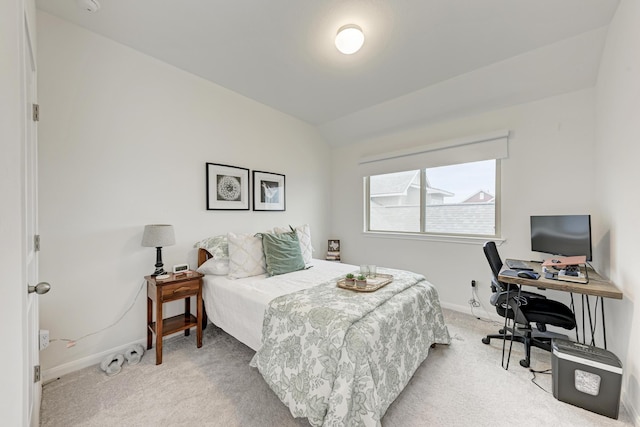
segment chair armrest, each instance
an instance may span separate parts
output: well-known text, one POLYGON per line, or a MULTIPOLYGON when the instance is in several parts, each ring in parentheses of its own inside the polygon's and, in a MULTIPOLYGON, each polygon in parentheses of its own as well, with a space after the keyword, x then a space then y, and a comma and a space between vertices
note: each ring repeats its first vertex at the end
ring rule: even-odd
POLYGON ((529 321, 526 317, 526 304, 521 304, 522 300, 528 301, 528 299, 522 292, 519 299, 517 292, 509 291, 509 298, 507 301, 507 291, 494 293, 490 298, 491 305, 504 308, 508 305, 511 311, 517 314, 516 323, 525 324, 529 324, 529 321))
POLYGON ((546 299, 548 298, 544 295, 526 291, 521 291, 521 296, 526 296, 527 298, 536 299, 534 298, 542 299, 546 299))

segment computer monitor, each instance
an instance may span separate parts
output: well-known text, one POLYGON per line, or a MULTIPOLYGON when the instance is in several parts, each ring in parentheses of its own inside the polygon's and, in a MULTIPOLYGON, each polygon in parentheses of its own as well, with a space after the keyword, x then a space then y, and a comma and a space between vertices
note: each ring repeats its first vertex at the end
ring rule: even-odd
POLYGON ((532 251, 564 256, 586 256, 588 261, 592 260, 591 230, 590 221, 590 215, 555 215, 553 216, 531 216, 531 249, 532 251))

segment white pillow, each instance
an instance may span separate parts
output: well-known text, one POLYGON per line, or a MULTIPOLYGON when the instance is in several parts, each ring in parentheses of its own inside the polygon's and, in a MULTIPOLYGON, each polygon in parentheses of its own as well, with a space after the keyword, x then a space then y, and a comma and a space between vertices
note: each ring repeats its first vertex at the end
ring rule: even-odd
POLYGON ((227 235, 217 235, 219 236, 211 237, 207 238, 195 243, 193 247, 204 249, 208 251, 211 255, 213 259, 220 260, 229 260, 227 235))
POLYGON ((245 234, 235 234, 231 232, 227 234, 229 253, 229 277, 234 279, 258 275, 266 273, 266 263, 262 243, 262 239, 253 235, 245 234))
POLYGON ((313 249, 311 241, 311 233, 309 224, 305 224, 294 228, 290 226, 290 228, 286 229, 278 227, 274 228, 274 233, 285 233, 293 231, 297 234, 303 259, 305 264, 311 263, 312 257, 313 249))
POLYGON ((207 274, 214 275, 221 275, 223 276, 229 274, 229 260, 217 260, 213 258, 210 258, 197 269, 197 272, 207 275, 207 274))

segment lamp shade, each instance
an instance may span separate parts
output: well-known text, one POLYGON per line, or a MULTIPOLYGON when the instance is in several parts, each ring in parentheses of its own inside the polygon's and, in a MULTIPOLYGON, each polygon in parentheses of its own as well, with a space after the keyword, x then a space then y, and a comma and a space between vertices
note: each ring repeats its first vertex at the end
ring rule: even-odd
POLYGON ((175 244, 175 237, 173 225, 159 224, 145 225, 142 241, 142 247, 165 247, 175 244))

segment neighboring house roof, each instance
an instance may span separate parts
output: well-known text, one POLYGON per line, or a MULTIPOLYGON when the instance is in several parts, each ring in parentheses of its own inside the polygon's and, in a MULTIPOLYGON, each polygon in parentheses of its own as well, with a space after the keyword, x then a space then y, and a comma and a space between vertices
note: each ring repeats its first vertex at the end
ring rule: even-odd
MULTIPOLYGON (((420 171, 408 171, 404 172, 393 173, 384 175, 384 179, 370 179, 370 193, 371 197, 384 197, 402 195, 406 195, 409 188, 411 187, 420 188, 420 171)), ((427 194, 441 194, 444 196, 452 196, 455 194, 444 190, 430 187, 429 182, 427 177, 426 187, 427 186, 427 194)))
POLYGON ((479 191, 475 193, 466 199, 459 203, 486 203, 493 202, 495 198, 496 197, 486 191, 480 190, 479 191))
POLYGON ((451 192, 444 190, 431 187, 427 186, 427 194, 440 194, 444 196, 442 197, 454 196, 455 194, 451 192))
POLYGON ((400 195, 406 194, 409 187, 417 180, 419 186, 419 171, 408 171, 406 172, 401 172, 388 174, 384 175, 384 179, 370 179, 370 193, 371 197, 378 197, 400 195))

